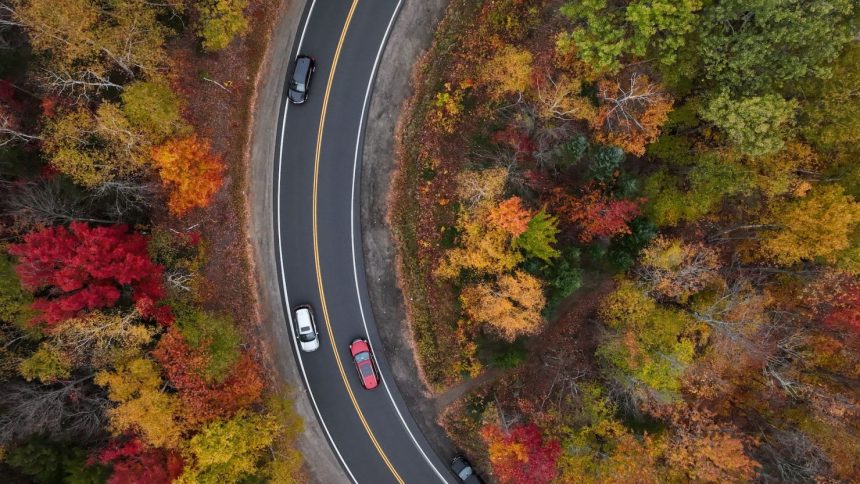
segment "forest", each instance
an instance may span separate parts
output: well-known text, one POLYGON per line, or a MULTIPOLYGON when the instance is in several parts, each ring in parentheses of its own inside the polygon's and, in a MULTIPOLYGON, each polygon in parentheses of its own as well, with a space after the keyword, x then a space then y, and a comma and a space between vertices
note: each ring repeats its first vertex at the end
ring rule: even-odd
POLYGON ((243 151, 250 85, 264 49, 259 31, 271 28, 273 5, 245 0, 0 0, 0 387, 0 474, 5 482, 68 483, 153 483, 294 482, 304 461, 293 445, 304 424, 293 409, 291 389, 274 387, 256 342, 253 293, 244 243, 243 151))
POLYGON ((860 144, 860 49, 856 0, 453 0, 413 75, 415 93, 404 112, 398 135, 398 166, 389 216, 398 248, 398 268, 421 377, 436 394, 483 374, 492 376, 444 410, 439 423, 483 473, 502 483, 604 482, 856 482, 860 477, 860 266, 860 144))

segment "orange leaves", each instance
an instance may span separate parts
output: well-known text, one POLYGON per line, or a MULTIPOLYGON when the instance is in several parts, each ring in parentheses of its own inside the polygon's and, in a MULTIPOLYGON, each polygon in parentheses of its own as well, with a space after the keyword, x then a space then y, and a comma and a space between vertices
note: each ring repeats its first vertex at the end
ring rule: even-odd
POLYGON ((515 196, 501 202, 496 206, 490 209, 488 217, 490 224, 508 233, 513 237, 517 237, 528 230, 528 224, 532 217, 532 213, 522 205, 522 201, 519 197, 515 196))
POLYGON ((191 425, 231 416, 241 409, 259 401, 263 385, 259 367, 248 354, 243 354, 224 380, 219 383, 207 383, 204 372, 208 355, 200 351, 189 348, 176 328, 172 328, 161 339, 152 354, 163 367, 170 382, 178 391, 185 418, 191 425))
POLYGON ((196 134, 185 138, 173 139, 153 149, 151 155, 155 166, 158 170, 163 184, 171 189, 168 206, 172 214, 181 215, 193 208, 206 206, 222 184, 223 165, 221 159, 210 152, 210 143, 206 140, 198 139, 196 134))
POLYGON ((628 78, 620 81, 602 80, 598 83, 598 96, 601 106, 594 124, 596 129, 595 139, 604 144, 619 146, 627 152, 640 156, 645 153, 645 146, 655 140, 659 136, 661 127, 666 121, 673 106, 673 98, 665 92, 659 84, 654 83, 646 76, 634 73, 628 78))
POLYGON ((489 325, 491 329, 505 339, 511 341, 524 334, 535 334, 541 327, 543 322, 542 311, 546 302, 541 281, 535 277, 522 271, 517 271, 512 274, 501 275, 495 283, 483 283, 468 287, 463 292, 461 298, 464 310, 471 320, 489 325))

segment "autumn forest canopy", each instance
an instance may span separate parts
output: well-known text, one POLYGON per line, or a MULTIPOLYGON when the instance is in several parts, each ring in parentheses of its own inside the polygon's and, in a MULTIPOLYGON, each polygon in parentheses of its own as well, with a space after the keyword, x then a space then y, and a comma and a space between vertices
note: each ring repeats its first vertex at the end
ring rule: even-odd
MULTIPOLYGON (((249 333, 253 330, 243 272, 226 264, 246 264, 230 240, 242 240, 241 205, 228 191, 242 158, 231 159, 233 140, 212 138, 209 119, 234 116, 231 106, 243 104, 243 91, 209 73, 203 66, 229 65, 250 29, 245 10, 266 13, 246 0, 64 0, 0 0, 0 474, 14 482, 59 483, 286 482, 296 478, 303 459, 291 445, 304 424, 294 412, 289 389, 272 388, 249 333), (234 286, 222 283, 222 272, 231 272, 234 286), (221 103, 201 104, 200 99, 221 99, 221 103)), ((251 63, 231 65, 244 73, 251 63)))
POLYGON ((416 91, 403 121, 392 218, 409 317, 423 379, 439 392, 473 376, 494 375, 445 410, 441 420, 450 436, 500 482, 675 482, 801 481, 852 482, 860 478, 860 277, 860 144, 860 52, 857 1, 632 0, 454 0, 417 70, 416 91))

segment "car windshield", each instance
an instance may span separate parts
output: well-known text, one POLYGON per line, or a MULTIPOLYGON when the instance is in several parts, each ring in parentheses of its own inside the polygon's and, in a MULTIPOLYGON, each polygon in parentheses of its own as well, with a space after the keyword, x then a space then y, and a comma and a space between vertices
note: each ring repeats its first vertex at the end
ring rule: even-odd
POLYGON ((309 342, 313 341, 317 338, 316 337, 313 333, 308 333, 310 334, 304 334, 299 337, 300 341, 305 342, 309 342))
POLYGON ((460 479, 465 481, 467 478, 473 474, 472 468, 468 466, 467 466, 459 472, 458 476, 460 479))
POLYGON ((369 353, 367 352, 362 352, 355 356, 355 361, 358 362, 362 362, 366 361, 370 359, 369 353))
POLYGON ((374 374, 373 370, 372 365, 368 364, 369 365, 362 365, 360 368, 361 373, 364 378, 368 377, 373 375, 374 374))
POLYGON ((300 327, 300 334, 299 339, 303 342, 310 342, 314 340, 316 336, 310 327, 300 327))
POLYGON ((299 83, 294 80, 290 82, 290 89, 294 91, 300 92, 304 92, 305 88, 305 86, 303 83, 299 83))

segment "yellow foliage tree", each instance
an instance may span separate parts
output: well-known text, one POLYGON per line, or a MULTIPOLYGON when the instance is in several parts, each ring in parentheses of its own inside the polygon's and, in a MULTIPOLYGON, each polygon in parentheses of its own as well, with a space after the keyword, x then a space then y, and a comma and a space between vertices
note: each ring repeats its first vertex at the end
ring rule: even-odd
POLYGON ((459 246, 449 250, 435 272, 438 276, 446 278, 457 278, 462 270, 470 270, 480 274, 498 274, 506 272, 514 268, 522 259, 520 252, 511 248, 509 233, 489 225, 487 217, 489 209, 485 204, 470 211, 462 211, 457 225, 460 232, 459 246))
POLYGON ((82 108, 58 117, 47 124, 44 135, 43 146, 52 166, 78 183, 90 189, 116 179, 127 177, 139 172, 145 164, 145 156, 139 145, 144 141, 141 134, 132 129, 124 115, 116 105, 109 103, 103 103, 94 116, 89 110, 82 108))
POLYGON ((849 248, 851 244, 850 237, 855 227, 860 220, 860 205, 838 185, 822 185, 814 188, 805 196, 801 198, 780 201, 774 204, 763 223, 776 227, 774 231, 761 238, 759 251, 762 256, 781 265, 789 265, 805 260, 820 258, 828 262, 834 262, 839 252, 849 248))
POLYGON ((95 368, 102 368, 108 366, 118 366, 131 360, 140 355, 141 347, 151 341, 157 330, 139 323, 139 315, 135 312, 126 315, 111 314, 95 311, 80 317, 67 320, 53 329, 51 333, 52 343, 71 357, 76 366, 89 366, 95 368))
POLYGON ((680 240, 657 237, 641 253, 640 264, 637 274, 642 282, 648 285, 652 292, 664 297, 683 303, 691 296, 701 291, 719 280, 717 271, 719 267, 718 255, 714 249, 701 243, 686 243, 680 240))
POLYGON ((496 283, 482 283, 466 288, 460 297, 465 312, 472 321, 489 325, 491 329, 508 341, 512 341, 520 335, 533 334, 539 330, 543 322, 541 313, 546 303, 541 281, 529 274, 521 271, 517 271, 512 274, 501 275, 496 283))
POLYGON ((229 420, 212 422, 203 427, 200 432, 191 439, 185 450, 189 464, 185 466, 183 473, 176 482, 180 484, 218 484, 232 482, 239 482, 257 472, 257 464, 263 454, 272 444, 281 426, 272 414, 260 415, 242 411, 229 420))
POLYGON ((469 207, 479 205, 486 201, 494 201, 502 195, 509 173, 506 168, 497 167, 484 170, 464 170, 457 174, 457 196, 463 203, 469 207))
POLYGON ((179 412, 179 402, 175 397, 162 391, 163 383, 155 363, 147 359, 139 358, 119 367, 116 372, 102 371, 95 376, 95 382, 99 385, 108 387, 110 399, 119 405, 109 410, 110 426, 113 433, 120 434, 130 431, 138 432, 146 442, 155 447, 176 448, 180 445, 183 425, 174 418, 179 412))
POLYGON ((582 90, 582 80, 578 78, 564 75, 557 80, 547 77, 537 90, 539 116, 546 119, 554 118, 563 120, 578 119, 593 123, 597 116, 598 110, 587 97, 580 95, 582 90))
POLYGON ((492 96, 499 97, 514 93, 521 93, 527 90, 532 83, 532 54, 526 50, 521 50, 509 44, 499 49, 496 55, 482 66, 480 70, 481 80, 489 85, 492 96))

